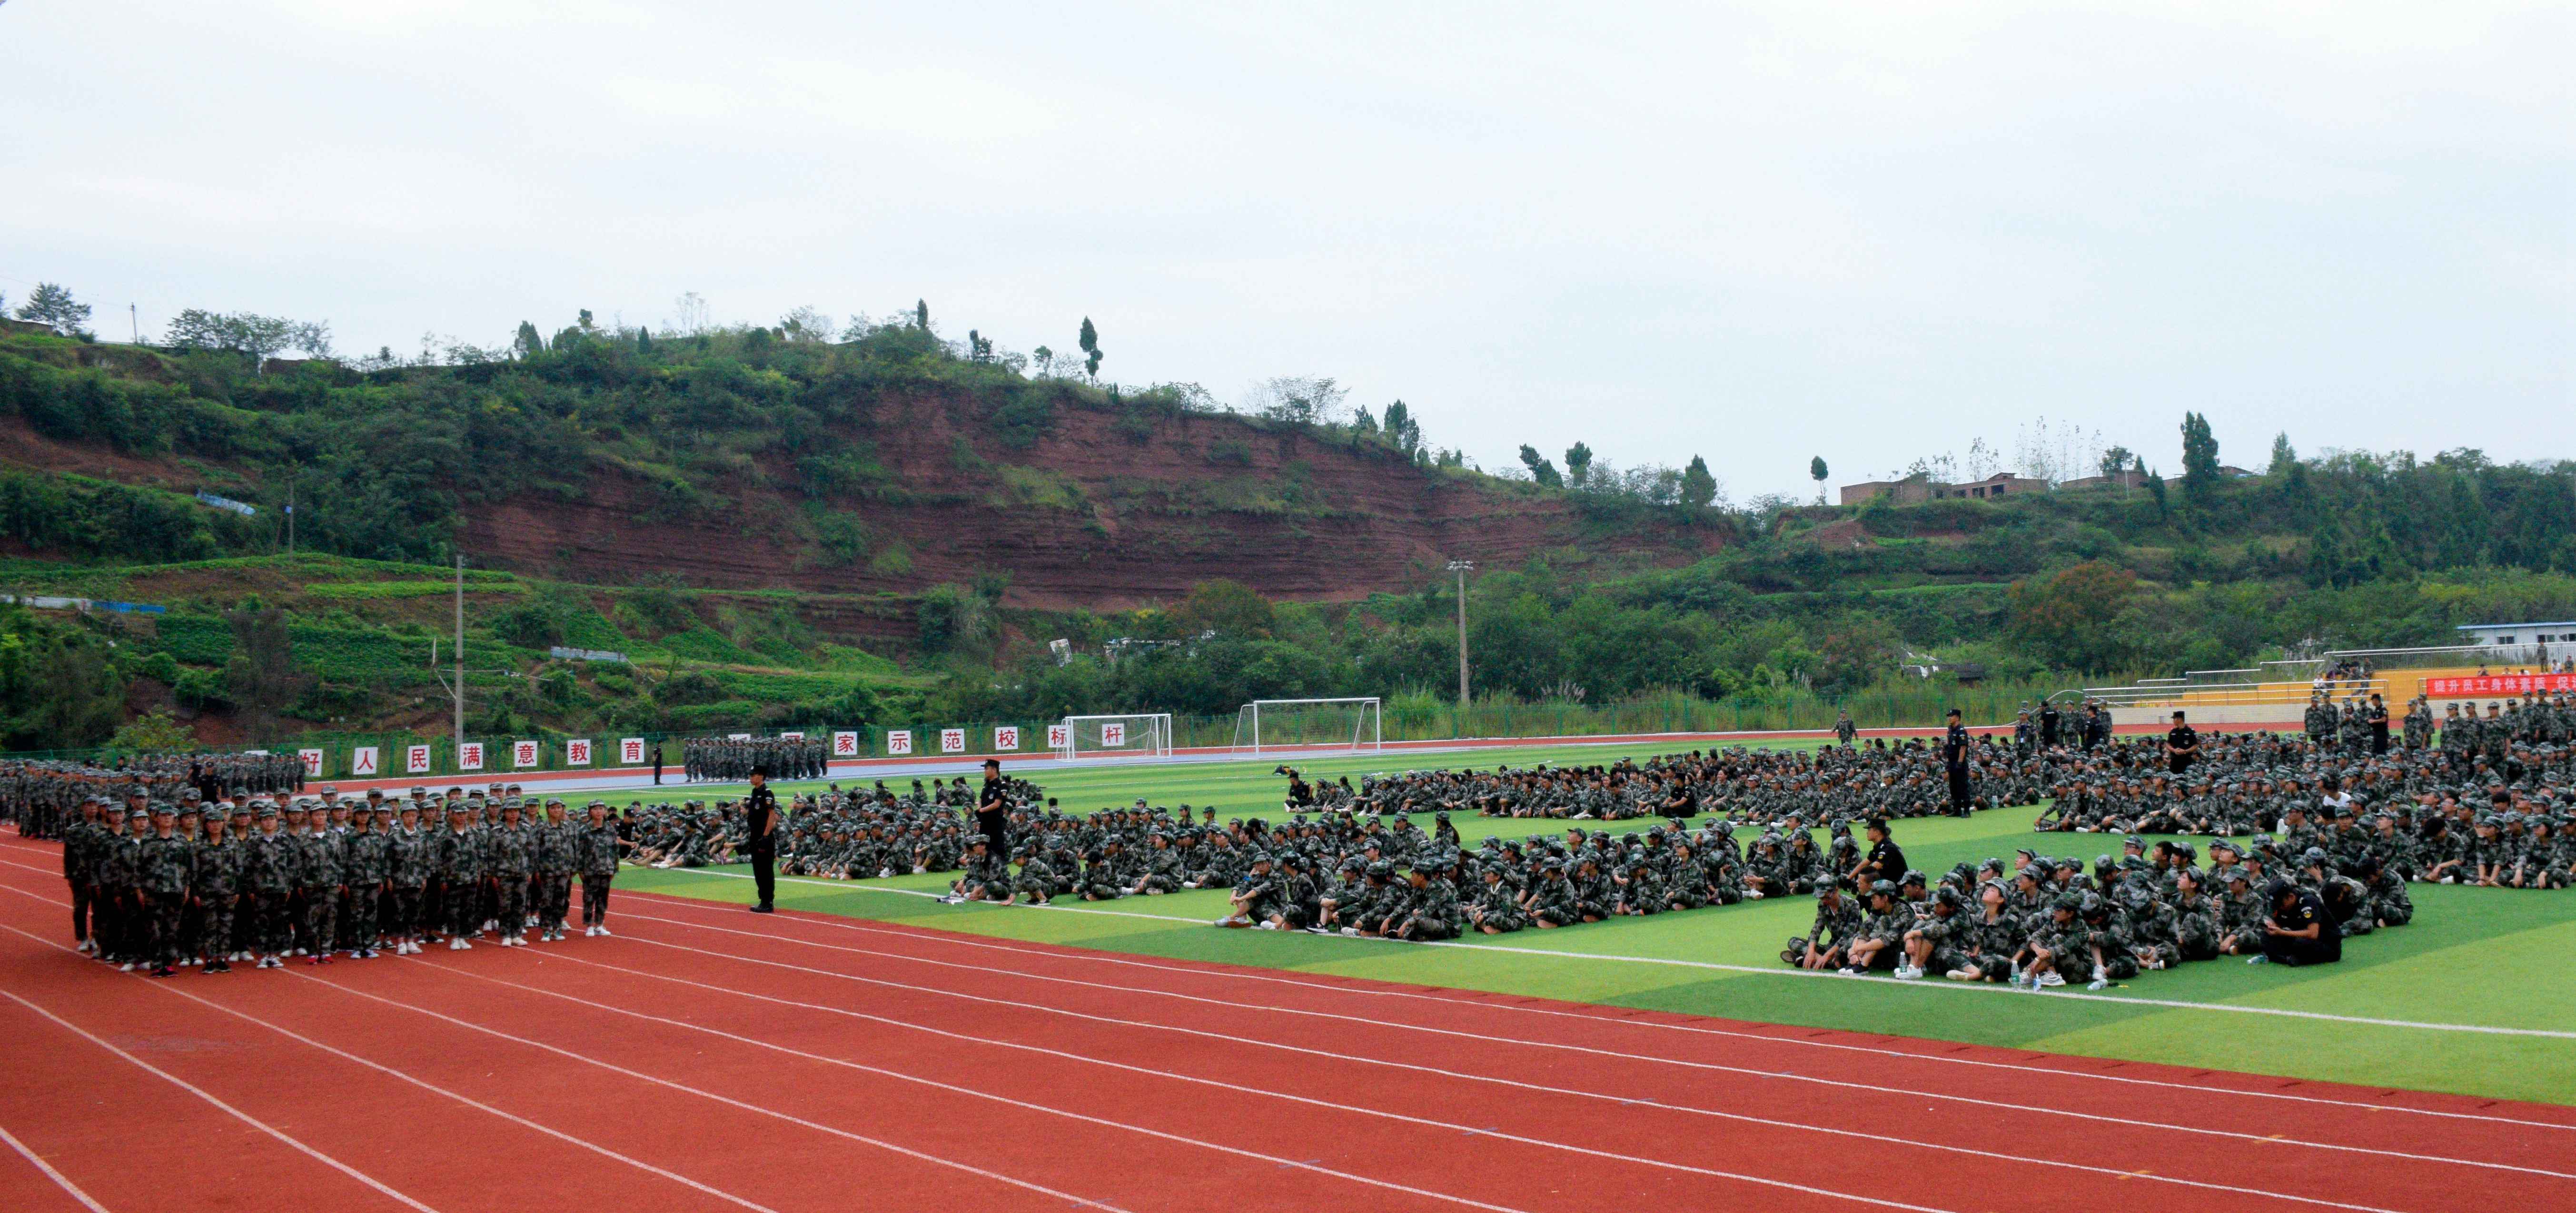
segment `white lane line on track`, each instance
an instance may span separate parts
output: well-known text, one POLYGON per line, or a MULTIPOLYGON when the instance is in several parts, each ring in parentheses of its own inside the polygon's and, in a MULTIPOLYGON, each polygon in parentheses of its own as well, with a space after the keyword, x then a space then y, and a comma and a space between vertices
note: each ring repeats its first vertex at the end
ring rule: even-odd
POLYGON ((33 1165, 50 1180, 92 1213, 110 1213, 107 1209, 4 1127, 0 1127, 0 1142, 4 1142, 33 1165))
MULTIPOLYGON (((1608 953, 1585 953, 1460 941, 1412 941, 1335 935, 1309 937, 1357 943, 1495 952, 1562 959, 1654 965, 1808 980, 1864 981, 1880 988, 1945 991, 2021 997, 2035 997, 1987 982, 1901 982, 1885 978, 1851 977, 1831 972, 1608 953)), ((2282 1017, 2417 1030, 2576 1040, 2576 1031, 2355 1016, 2258 1005, 2150 998, 2127 995, 2058 990, 2044 996, 2058 1003, 2102 1007, 2137 1006, 2282 1017)), ((1029 910, 1124 917, 1196 924, 1207 921, 1193 917, 1056 905, 1052 901, 1044 905, 976 903, 976 908, 990 911, 1029 910)), ((779 882, 934 899, 942 894, 837 881, 782 877, 779 882)), ((657 869, 725 879, 750 880, 749 874, 696 869, 657 869)))
MULTIPOLYGON (((783 941, 803 946, 984 973, 1007 973, 1035 980, 1118 992, 1150 995, 1236 1009, 1247 1008, 1488 1042, 1567 1051, 1667 1065, 1884 1093, 1886 1088, 1877 1085, 1796 1073, 1637 1053, 1562 1042, 1492 1035, 1311 1009, 1205 997, 1151 987, 1130 986, 942 960, 912 954, 843 946, 767 932, 745 931, 627 912, 626 917, 699 926, 708 930, 783 941)), ((2294 1146, 2522 1173, 2576 1180, 2576 1174, 2508 1164, 2296 1139, 2007 1102, 1948 1092, 1912 1089, 1910 1095, 1979 1106, 2232 1139, 2267 1145, 2294 1146)))
MULTIPOLYGON (((467 1021, 423 1007, 371 993, 314 976, 289 970, 289 974, 347 994, 421 1014, 495 1037, 534 1047, 660 1086, 697 1095, 743 1110, 755 1112, 850 1140, 879 1147, 923 1161, 931 1162, 1086 1207, 1127 1213, 1119 1207, 985 1169, 780 1112, 600 1060, 559 1047, 467 1021)), ((423 963, 425 968, 444 968, 448 966, 423 963)))
MULTIPOLYGON (((2379 1207, 2162 1175, 2148 1175, 2129 1169, 2015 1155, 1901 1137, 1669 1103, 1646 1097, 1626 1097, 1281 1043, 1232 1034, 1085 1013, 1030 1003, 883 980, 627 935, 619 940, 856 982, 1139 1029, 1154 1030, 1305 1055, 1630 1106, 1642 1106, 1751 1124, 1916 1147, 2026 1165, 2054 1166, 2120 1178, 2137 1178, 2201 1189, 2373 1213, 2395 1213, 2379 1207)), ((834 1006, 777 997, 555 953, 547 958, 779 1004, 824 1012, 975 1043, 1020 1050, 1188 1082, 1416 1123, 1437 1123, 1353 1105, 1345 1105, 1010 1041, 971 1035, 834 1006)), ((1519 1142, 1529 1140, 1487 1128, 1440 1126, 1519 1142)))
MULTIPOLYGON (((1902 982, 1878 977, 1852 977, 1832 972, 1609 953, 1586 953, 1460 941, 1411 941, 1335 935, 1313 937, 1355 943, 1494 952, 1569 960, 1639 964, 1807 980, 1865 982, 1882 989, 1937 990, 1968 994, 2050 998, 2055 1004, 2100 1007, 2143 1006, 2180 1010, 2278 1017, 2413 1030, 2576 1040, 2576 1031, 2356 1016, 2260 1005, 2152 998, 2057 989, 2044 996, 2024 993, 1985 982, 1902 982)), ((1015 902, 1008 906, 980 902, 976 908, 989 911, 1028 910, 1202 924, 1205 920, 1193 917, 1048 904, 1032 905, 1015 902)), ((933 892, 800 877, 779 877, 778 883, 932 899, 943 895, 933 892)), ((654 870, 733 880, 751 880, 749 874, 674 867, 654 870)), ((2576 1129, 2576 1125, 2551 1125, 2555 1128, 2576 1129)))
MULTIPOLYGON (((450 969, 459 975, 660 1024, 696 1031, 825 1064, 891 1077, 934 1088, 1152 1137, 1335 1177, 1374 1187, 1502 1213, 1525 1213, 1505 1206, 1324 1167, 1316 1162, 1291 1160, 1243 1148, 1065 1110, 923 1078, 844 1059, 825 1056, 758 1039, 460 969, 450 969)), ((1950 1213, 1932 1207, 1836 1192, 1782 1181, 1684 1167, 1675 1168, 1711 1176, 1739 1180, 1918 1213, 1950 1213)), ((1570 1147, 1561 1147, 1602 1157, 1641 1162, 1650 1161, 1570 1147)), ((1465 1127, 1420 1120, 1424 1124, 1458 1131, 1465 1127)), ((430 967, 448 969, 446 965, 432 963, 430 967)))
MULTIPOLYGON (((152 982, 153 987, 270 1030, 299 1044, 307 1045, 527 1128, 759 1213, 779 1213, 770 1208, 554 1128, 492 1106, 391 1067, 320 1042, 272 1022, 204 998, 165 983, 152 982)), ((73 950, 2 922, 0 927, 57 950, 73 950)))
MULTIPOLYGON (((1729 1033, 1721 1030, 1696 1028, 1665 1024, 1643 1020, 1632 1021, 1580 1015, 1564 1012, 1547 1012, 1529 1008, 1512 1007, 1508 1004, 1473 1002, 1466 1000, 1440 998, 1436 996, 1407 994, 1401 992, 1357 990, 1342 986, 1260 975, 1159 964, 1127 958, 1096 954, 1076 949, 1053 951, 1040 951, 1028 947, 1008 945, 970 937, 951 932, 925 933, 921 930, 898 930, 875 924, 844 920, 837 917, 825 915, 811 918, 791 918, 784 921, 810 922, 863 933, 931 943, 945 943, 957 946, 978 947, 1007 952, 1016 952, 1044 958, 1075 959, 1143 968, 1210 976, 1229 977, 1244 980, 1275 982, 1312 990, 1332 991, 1349 994, 1383 994, 1421 998, 1427 1001, 1454 1002, 1465 1002, 1469 1005, 1495 1007, 1532 1013, 1563 1015, 1573 1018, 1589 1019, 1598 1018, 1604 1022, 1625 1023, 1718 1035, 1739 1035, 1750 1039, 1789 1043, 1826 1045, 1828 1042, 1817 1042, 1785 1037, 1774 1037, 1756 1033, 1729 1033)), ((1828 1045, 1832 1047, 1883 1054, 1890 1056, 1988 1066, 2024 1072, 2099 1079, 2109 1081, 2185 1087, 2197 1091, 2217 1091, 2223 1093, 2327 1104, 2338 1106, 2364 1108, 2377 1112, 2395 1111, 2446 1117, 2485 1120, 2536 1127, 2560 1129, 2576 1129, 2576 1126, 2554 1124, 2547 1122, 2505 1117, 2478 1116, 2474 1114, 2440 1112, 2392 1105, 2381 1105, 2272 1093, 2243 1091, 2222 1087, 2207 1088, 2160 1081, 2090 1074, 2044 1067, 2011 1066, 2000 1063, 1976 1062, 1965 1059, 1945 1058, 1902 1050, 1889 1050, 1850 1045, 1828 1045)), ((2116 1123, 2153 1125, 2194 1133, 2216 1133, 2250 1140, 2270 1142, 2278 1139, 2242 1134, 2230 1134, 2217 1130, 2206 1130, 2185 1126, 2163 1125, 2159 1122, 2141 1122, 2112 1117, 2099 1117, 2091 1114, 2053 1109, 2033 1109, 2050 1113, 2093 1119, 2107 1119, 2116 1123)), ((714 910, 718 906, 727 903, 715 903, 669 894, 642 892, 629 894, 654 899, 655 903, 694 909, 714 910)), ((2480 1162, 2469 1160, 2388 1152, 2400 1157, 2414 1158, 2460 1165, 2516 1170, 2527 1169, 2505 1164, 2480 1162)), ((1781 1072, 1743 1070, 1741 1072, 1847 1086, 1856 1085, 1833 1080, 1781 1072)), ((735 932, 812 946, 830 948, 834 946, 781 934, 761 932, 735 932)), ((1710 1063, 1698 1063, 1648 1056, 1641 1059, 1671 1064, 1699 1066, 1722 1069, 1738 1069, 1734 1067, 1714 1066, 1710 1063)), ((2338 1146, 2325 1143, 2299 1142, 2323 1149, 2377 1152, 2365 1147, 2338 1146)), ((1333 1016, 1384 1026, 1412 1027, 1387 1021, 1347 1016, 1333 1016)), ((902 956, 926 963, 968 968, 977 967, 932 960, 924 957, 902 956)), ((692 926, 704 925, 677 919, 655 919, 648 915, 633 915, 655 921, 663 921, 692 926)), ((1330 1013, 1273 1007, 1269 1009, 1291 1013, 1326 1015, 1330 1013)), ((67 905, 9 886, 0 886, 57 905, 67 905)), ((1072 979, 1030 974, 1022 974, 1038 979, 1056 981, 1074 981, 1072 979)), ((1936 1095, 1937 1098, 1966 1100, 1970 1102, 1988 1102, 1962 1096, 1936 1095)), ((1193 997, 1169 991, 1149 990, 1145 992, 1185 998, 1193 997)), ((1607 1053, 1614 1056, 1633 1057, 1638 1055, 1602 1050, 1586 1050, 1607 1053)), ((1556 1045, 1549 1042, 1523 1042, 1545 1047, 1578 1047, 1556 1045)), ((2534 1171, 2539 1174, 2572 1178, 2576 1176, 2563 1176, 2558 1172, 2534 1171)), ((1139 917, 1169 918, 1161 915, 1129 915, 1139 917)), ((2024 1105, 1996 1104, 2008 1108, 2022 1108, 2024 1105)), ((1126 989, 1130 987, 1109 986, 1103 988, 1126 989)), ((872 954, 859 949, 840 949, 872 954)), ((1196 1001, 1213 1002, 1220 1000, 1196 999, 1196 1001)), ((1440 1029, 1423 1028, 1418 1030, 1435 1031, 1440 1029)), ((1180 921, 1197 921, 1193 919, 1176 919, 1180 921)), ((811 883, 830 884, 830 882, 817 882, 807 881, 811 883)), ((728 928, 709 928, 723 930, 728 928)), ((891 892, 900 890, 882 890, 891 892)))
MULTIPOLYGON (((578 1054, 565 1049, 450 1017, 438 1012, 389 999, 287 969, 287 975, 310 980, 328 988, 423 1014, 483 1033, 529 1045, 637 1079, 858 1142, 1071 1202, 1077 1207, 1102 1209, 1112 1213, 1129 1213, 1118 1206, 1073 1195, 1027 1181, 794 1116, 578 1054)), ((68 905, 10 886, 0 885, 2 889, 56 905, 68 905)), ((415 1204, 424 1213, 437 1213, 415 1204)), ((0 995, 17 998, 4 989, 0 995)))
POLYGON ((12 991, 0 988, 0 997, 6 997, 141 1069, 176 1086, 248 1125, 356 1180, 379 1193, 419 1213, 438 1213, 434 1209, 263 1121, 259 1120, 200 1088, 145 1061, 12 991))
MULTIPOLYGON (((2013 1072, 2063 1076, 2133 1086, 2154 1087, 2301 1103, 2576 1132, 2576 1124, 2229 1087, 2210 1087, 2191 1083, 1935 1054, 1885 1047, 1640 1019, 1399 990, 1321 982, 1273 973, 1240 972, 1231 967, 1204 967, 1158 962, 1069 945, 1059 947, 1003 942, 937 928, 891 927, 868 920, 848 921, 835 915, 817 921, 834 927, 902 938, 921 938, 1029 955, 1262 983, 1370 997, 1404 999, 1711 1036, 1735 1038, 2013 1072)), ((629 894, 698 910, 730 904, 637 890, 629 894)), ((1171 919, 1164 915, 1132 916, 1171 919)))

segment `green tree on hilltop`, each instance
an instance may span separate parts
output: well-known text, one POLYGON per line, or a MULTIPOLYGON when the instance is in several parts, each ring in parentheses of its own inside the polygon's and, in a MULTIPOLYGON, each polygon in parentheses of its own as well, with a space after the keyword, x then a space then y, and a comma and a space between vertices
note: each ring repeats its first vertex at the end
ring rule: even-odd
POLYGON ((2206 417, 2196 412, 2187 412, 2181 428, 2184 472, 2183 482, 2187 493, 2197 499, 2214 487, 2220 476, 2219 447, 2206 417))
POLYGON ((1104 357, 1093 321, 1087 316, 1082 320, 1078 335, 1078 345, 1084 354, 1086 375, 1096 381, 1099 367, 1104 357))
POLYGON ((1554 465, 1527 443, 1519 448, 1519 459, 1530 472, 1534 481, 1544 486, 1554 488, 1562 487, 1563 479, 1554 465))
POLYGON ((1714 500, 1718 490, 1717 482, 1705 463, 1704 458, 1695 453, 1683 474, 1681 482, 1681 495, 1683 502, 1694 509, 1706 509, 1714 500))
POLYGON ((48 325, 59 335, 69 337, 89 337, 87 325, 92 312, 90 305, 78 302, 67 288, 53 282, 39 282, 17 313, 20 319, 48 325))

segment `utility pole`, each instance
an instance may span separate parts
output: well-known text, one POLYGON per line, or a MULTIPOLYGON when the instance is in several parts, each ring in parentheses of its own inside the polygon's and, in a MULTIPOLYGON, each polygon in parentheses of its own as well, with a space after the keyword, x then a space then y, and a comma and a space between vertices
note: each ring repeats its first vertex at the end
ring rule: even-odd
POLYGON ((463 593, 463 559, 460 547, 455 556, 455 571, 454 619, 455 637, 454 740, 460 746, 464 740, 465 691, 463 593))
POLYGON ((140 345, 139 332, 139 312, 134 304, 129 302, 129 311, 130 325, 133 332, 133 344, 140 345))
POLYGON ((1458 730, 1463 733, 1465 714, 1470 704, 1469 666, 1466 623, 1466 595, 1463 576, 1475 566, 1471 561, 1453 559, 1447 563, 1447 568, 1457 575, 1458 599, 1457 615, 1458 685, 1458 699, 1460 715, 1458 730))

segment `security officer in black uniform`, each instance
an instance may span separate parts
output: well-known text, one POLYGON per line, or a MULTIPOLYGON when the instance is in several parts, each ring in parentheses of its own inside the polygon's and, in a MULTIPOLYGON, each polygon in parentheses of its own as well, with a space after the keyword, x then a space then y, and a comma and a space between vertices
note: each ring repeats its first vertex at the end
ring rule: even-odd
POLYGON ((2170 772, 2175 775, 2186 774, 2199 752, 2199 740, 2196 731, 2187 724, 2185 712, 2178 710, 2172 713, 2172 727, 2168 732, 2166 744, 2170 772))
POLYGON ((768 767, 754 766, 750 777, 751 789, 744 799, 747 833, 747 845, 758 900, 751 908, 754 912, 769 913, 774 911, 776 832, 779 821, 779 811, 774 793, 767 785, 768 767))
POLYGON ((987 758, 983 764, 984 779, 976 809, 977 830, 987 838, 991 854, 1005 856, 1010 854, 1009 839, 1008 802, 999 759, 987 758))
POLYGON ((1969 815, 1971 796, 1968 778, 1968 760, 1970 740, 1959 709, 1953 708, 1947 712, 1947 727, 1940 754, 1946 771, 1951 814, 1964 817, 1969 815))

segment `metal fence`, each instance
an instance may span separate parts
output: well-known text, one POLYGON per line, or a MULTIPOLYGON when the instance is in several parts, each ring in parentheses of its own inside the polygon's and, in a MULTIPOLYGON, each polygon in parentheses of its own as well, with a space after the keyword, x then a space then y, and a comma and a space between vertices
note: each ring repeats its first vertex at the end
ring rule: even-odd
MULTIPOLYGON (((490 780, 537 772, 649 766, 658 753, 668 771, 682 766, 684 742, 692 738, 772 738, 793 734, 826 742, 833 760, 987 756, 1050 756, 1049 720, 857 726, 818 724, 797 728, 572 735, 552 731, 467 739, 462 747, 445 733, 309 733, 263 746, 208 747, 206 753, 320 751, 316 779, 396 778, 490 780), (641 742, 641 758, 629 762, 626 742, 641 742), (848 749, 832 746, 840 732, 855 734, 848 749), (426 763, 414 769, 413 748, 426 747, 426 763), (588 761, 577 761, 577 742, 588 742, 588 761)), ((1674 695, 1616 704, 1475 703, 1462 710, 1455 703, 1384 702, 1382 736, 1388 741, 1802 730, 1828 730, 1845 710, 1860 728, 1937 726, 1952 706, 1972 725, 2009 724, 2021 706, 2036 706, 2042 692, 2030 687, 1966 688, 1929 683, 1832 698, 1801 692, 1711 700, 1674 695)), ((1227 749, 1235 743, 1236 715, 1175 715, 1174 747, 1227 749)), ((104 748, 11 752, 9 759, 112 761, 121 752, 104 748)))

